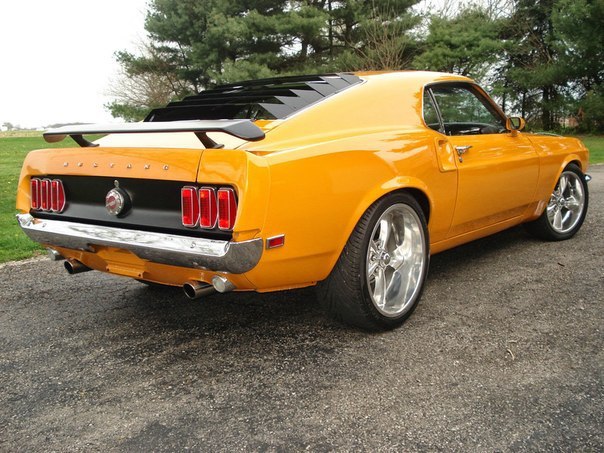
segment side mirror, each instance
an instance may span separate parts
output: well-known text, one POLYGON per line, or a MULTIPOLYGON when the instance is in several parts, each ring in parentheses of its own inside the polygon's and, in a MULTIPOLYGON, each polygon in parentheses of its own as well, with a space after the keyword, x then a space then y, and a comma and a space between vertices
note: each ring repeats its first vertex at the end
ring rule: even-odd
POLYGON ((506 120, 506 129, 509 131, 520 131, 524 128, 526 124, 525 120, 521 117, 508 117, 506 120))

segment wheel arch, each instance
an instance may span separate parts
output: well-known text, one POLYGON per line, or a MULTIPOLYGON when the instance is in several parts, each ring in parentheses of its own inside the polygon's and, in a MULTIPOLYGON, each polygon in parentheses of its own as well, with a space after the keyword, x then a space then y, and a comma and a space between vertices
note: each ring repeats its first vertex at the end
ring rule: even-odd
POLYGON ((573 164, 577 165, 582 172, 585 173, 587 169, 587 165, 578 155, 574 154, 569 154, 563 161, 558 172, 558 179, 561 174, 569 165, 573 164))
POLYGON ((338 244, 337 251, 332 258, 329 268, 331 272, 337 261, 354 229, 365 213, 371 206, 386 197, 398 193, 408 193, 417 201, 425 217, 426 222, 429 226, 429 221, 433 206, 433 198, 430 191, 425 183, 418 178, 402 176, 393 179, 367 192, 366 196, 360 201, 343 234, 340 243, 338 244))
POLYGON ((405 192, 409 193, 412 197, 416 199, 422 210, 425 216, 426 222, 429 222, 431 211, 431 205, 430 200, 425 192, 420 189, 416 188, 402 188, 391 193, 401 192, 405 192))
POLYGON ((587 165, 579 156, 575 154, 571 154, 566 157, 561 163, 558 169, 551 188, 550 193, 554 188, 562 174, 568 167, 569 165, 573 164, 579 167, 582 173, 585 174, 587 165))
POLYGON ((357 221, 357 222, 366 210, 370 208, 374 204, 378 202, 382 199, 389 196, 399 193, 407 193, 413 197, 418 203, 424 215, 426 222, 428 223, 430 218, 431 210, 432 205, 431 200, 427 194, 423 189, 413 186, 401 186, 401 187, 384 193, 372 202, 368 204, 363 212, 357 221))
POLYGON ((433 198, 428 187, 423 181, 418 178, 406 176, 396 177, 385 183, 368 191, 366 195, 360 202, 347 229, 348 235, 346 240, 358 222, 366 211, 375 203, 387 196, 397 193, 404 192, 408 193, 416 199, 422 210, 427 222, 429 221, 433 205, 433 198))

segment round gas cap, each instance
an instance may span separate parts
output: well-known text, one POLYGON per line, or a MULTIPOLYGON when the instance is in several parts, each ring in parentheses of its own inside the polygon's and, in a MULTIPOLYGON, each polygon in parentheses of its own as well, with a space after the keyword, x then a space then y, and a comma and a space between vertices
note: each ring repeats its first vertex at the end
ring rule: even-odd
POLYGON ((108 212, 112 215, 118 216, 125 212, 129 204, 129 198, 126 192, 118 188, 110 189, 105 198, 105 206, 108 212))

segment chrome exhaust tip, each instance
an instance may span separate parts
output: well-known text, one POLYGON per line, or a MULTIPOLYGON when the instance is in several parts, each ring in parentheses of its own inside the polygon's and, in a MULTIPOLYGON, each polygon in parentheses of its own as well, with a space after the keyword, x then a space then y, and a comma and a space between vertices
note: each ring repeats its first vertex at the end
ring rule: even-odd
POLYGON ((72 275, 84 272, 91 271, 92 269, 86 266, 77 260, 71 259, 64 261, 64 266, 68 273, 72 275))
POLYGON ((220 293, 224 293, 229 292, 235 289, 235 285, 224 276, 214 276, 212 280, 212 284, 215 290, 220 293))
POLYGON ((57 250, 50 248, 47 249, 47 250, 49 257, 52 261, 56 261, 65 260, 65 259, 57 250))
POLYGON ((213 286, 202 282, 194 281, 189 281, 184 283, 183 290, 186 296, 190 299, 197 299, 204 296, 212 294, 216 291, 213 286))

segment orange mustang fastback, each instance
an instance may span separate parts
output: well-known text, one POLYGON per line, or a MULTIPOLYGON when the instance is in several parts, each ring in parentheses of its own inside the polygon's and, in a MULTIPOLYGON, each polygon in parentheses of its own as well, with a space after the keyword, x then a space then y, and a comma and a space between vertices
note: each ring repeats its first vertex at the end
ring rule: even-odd
POLYGON ((580 229, 588 209, 588 151, 579 140, 550 135, 522 133, 524 119, 506 116, 479 86, 466 77, 432 72, 396 72, 283 77, 222 85, 152 111, 142 123, 65 126, 43 134, 48 143, 71 137, 81 147, 32 151, 23 164, 17 199, 18 221, 28 237, 45 245, 54 259, 63 259, 70 274, 96 269, 149 283, 180 286, 193 299, 216 291, 272 291, 315 285, 327 309, 342 321, 367 329, 387 329, 400 325, 417 306, 427 274, 430 255, 522 223, 534 234, 546 240, 568 239, 580 229), (107 134, 93 143, 85 138, 86 134, 107 134))

